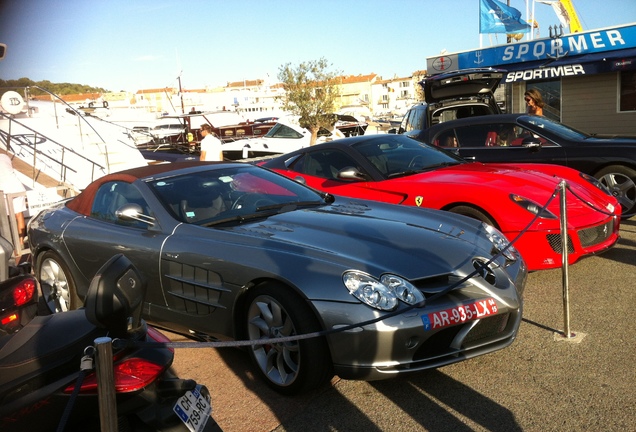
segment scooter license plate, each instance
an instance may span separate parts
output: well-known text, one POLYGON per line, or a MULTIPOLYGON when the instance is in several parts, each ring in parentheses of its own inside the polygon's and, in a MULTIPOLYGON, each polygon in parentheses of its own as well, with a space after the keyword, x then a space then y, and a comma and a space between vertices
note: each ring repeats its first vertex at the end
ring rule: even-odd
POLYGON ((173 410, 179 417, 191 432, 199 432, 203 430, 206 424, 209 419, 212 408, 210 404, 204 396, 200 392, 201 385, 197 385, 195 389, 191 391, 187 391, 185 395, 178 399, 173 408, 173 410))

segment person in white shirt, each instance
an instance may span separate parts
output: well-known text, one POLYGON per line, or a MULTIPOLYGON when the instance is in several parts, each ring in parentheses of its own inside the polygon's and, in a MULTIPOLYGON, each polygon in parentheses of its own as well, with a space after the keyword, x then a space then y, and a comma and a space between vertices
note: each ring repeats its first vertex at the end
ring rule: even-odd
POLYGON ((223 161, 222 147, 222 143, 215 135, 210 125, 208 123, 201 125, 201 134, 203 138, 200 144, 201 149, 200 156, 200 161, 223 161))

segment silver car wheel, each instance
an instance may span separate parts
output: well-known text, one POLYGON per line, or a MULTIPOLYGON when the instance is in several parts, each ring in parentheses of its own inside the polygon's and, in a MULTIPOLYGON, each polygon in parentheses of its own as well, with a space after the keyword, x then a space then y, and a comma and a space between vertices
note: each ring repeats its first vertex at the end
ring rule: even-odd
MULTIPOLYGON (((296 335, 295 324, 285 309, 276 299, 267 295, 262 295, 255 298, 249 306, 247 319, 248 325, 248 335, 250 340, 257 340, 296 335)), ((257 365, 271 382, 280 386, 287 386, 293 383, 298 376, 300 355, 299 344, 297 340, 291 342, 273 343, 269 342, 265 344, 253 346, 253 352, 257 365)))
POLYGON ((604 174, 599 180, 602 184, 607 187, 612 195, 617 198, 625 213, 631 212, 636 204, 636 185, 632 179, 627 175, 617 172, 604 174))
POLYGON ((64 312, 80 305, 73 305, 74 287, 73 282, 69 279, 68 272, 57 256, 48 251, 41 259, 38 268, 37 276, 41 286, 43 300, 52 313, 64 312))
POLYGON ((291 288, 285 285, 272 282, 267 282, 251 289, 247 295, 244 312, 245 336, 251 341, 262 342, 252 346, 249 352, 256 367, 256 371, 272 389, 283 394, 291 395, 317 388, 327 382, 333 375, 333 366, 325 336, 318 336, 285 342, 274 342, 272 338, 302 335, 320 332, 322 328, 314 312, 306 301, 291 288))

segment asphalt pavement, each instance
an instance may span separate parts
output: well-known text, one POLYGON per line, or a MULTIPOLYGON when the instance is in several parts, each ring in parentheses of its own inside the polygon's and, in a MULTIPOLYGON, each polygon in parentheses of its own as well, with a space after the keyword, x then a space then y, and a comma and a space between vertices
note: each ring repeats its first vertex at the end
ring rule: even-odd
MULTIPOLYGON (((174 367, 179 376, 196 379, 209 387, 212 393, 213 415, 225 432, 312 431, 461 431, 636 431, 636 346, 632 320, 636 307, 636 220, 623 221, 619 244, 604 254, 585 259, 568 268, 569 304, 569 322, 573 337, 564 337, 563 273, 561 269, 530 273, 526 286, 523 319, 517 339, 510 347, 494 353, 441 368, 384 381, 366 382, 341 380, 336 377, 324 388, 301 396, 285 397, 274 392, 254 377, 247 353, 231 348, 177 349, 174 367)), ((167 333, 174 340, 187 340, 180 336, 167 333)))

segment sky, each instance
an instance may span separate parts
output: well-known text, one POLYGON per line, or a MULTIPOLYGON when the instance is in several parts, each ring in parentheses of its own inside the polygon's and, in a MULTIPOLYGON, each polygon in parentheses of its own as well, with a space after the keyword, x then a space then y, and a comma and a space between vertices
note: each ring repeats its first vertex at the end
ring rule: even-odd
MULTIPOLYGON (((105 88, 110 91, 136 91, 142 89, 178 87, 180 78, 183 90, 222 86, 230 82, 259 79, 276 82, 280 67, 325 58, 331 66, 328 70, 346 75, 364 75, 376 73, 385 79, 410 76, 413 72, 426 69, 426 59, 442 52, 454 53, 506 43, 506 34, 479 35, 479 0, 147 0, 0 0, 0 42, 7 45, 6 57, 0 63, 0 80, 27 78, 36 81, 46 80, 56 83, 75 83, 105 88)), ((636 23, 636 0, 572 0, 584 31, 636 23)), ((535 18, 539 25, 539 37, 548 37, 550 25, 558 25, 559 21, 551 6, 535 3, 535 18)), ((523 19, 529 19, 525 0, 509 0, 511 6, 521 11, 523 19)))

